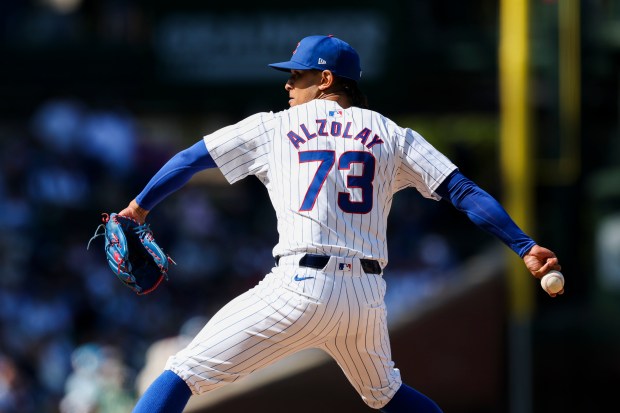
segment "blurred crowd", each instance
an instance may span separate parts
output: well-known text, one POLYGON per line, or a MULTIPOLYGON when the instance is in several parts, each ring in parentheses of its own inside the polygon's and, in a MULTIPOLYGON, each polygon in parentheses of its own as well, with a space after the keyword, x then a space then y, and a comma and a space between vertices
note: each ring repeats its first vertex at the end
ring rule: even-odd
MULTIPOLYGON (((171 269, 169 282, 150 295, 138 297, 114 278, 103 256, 103 238, 95 239, 88 250, 87 245, 101 219, 101 213, 120 210, 137 194, 151 176, 179 147, 172 135, 167 146, 150 142, 139 119, 121 107, 94 107, 75 99, 58 98, 42 103, 25 122, 0 123, 0 375, 0 413, 112 413, 129 412, 136 396, 135 381, 145 363, 145 354, 155 341, 178 335, 186 320, 209 316, 232 297, 256 283, 274 263, 270 252, 277 239, 275 217, 266 193, 258 181, 250 178, 232 186, 190 184, 158 206, 149 218, 161 244, 178 264, 171 269)), ((410 194, 395 199, 390 230, 390 257, 388 295, 396 306, 410 305, 418 296, 431 293, 458 260, 454 244, 441 234, 441 228, 448 227, 450 219, 433 201, 423 201, 415 191, 403 191, 410 194)))

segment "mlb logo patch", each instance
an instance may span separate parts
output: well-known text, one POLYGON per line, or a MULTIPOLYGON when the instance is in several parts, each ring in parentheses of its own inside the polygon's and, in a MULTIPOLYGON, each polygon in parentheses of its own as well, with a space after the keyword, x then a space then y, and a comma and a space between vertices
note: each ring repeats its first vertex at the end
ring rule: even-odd
POLYGON ((348 263, 340 263, 338 268, 342 271, 351 271, 352 267, 352 264, 348 263))
POLYGON ((328 113, 330 117, 339 118, 343 116, 343 111, 341 110, 332 110, 334 111, 329 111, 328 113))

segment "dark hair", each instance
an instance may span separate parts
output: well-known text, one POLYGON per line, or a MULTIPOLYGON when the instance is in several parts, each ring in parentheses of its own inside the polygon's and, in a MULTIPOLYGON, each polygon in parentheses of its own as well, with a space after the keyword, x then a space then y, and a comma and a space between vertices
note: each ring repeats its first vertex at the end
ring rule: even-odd
POLYGON ((345 92, 351 101, 352 106, 360 107, 365 109, 369 109, 368 99, 365 94, 361 91, 357 82, 351 79, 346 78, 342 77, 336 76, 337 81, 339 85, 345 92))

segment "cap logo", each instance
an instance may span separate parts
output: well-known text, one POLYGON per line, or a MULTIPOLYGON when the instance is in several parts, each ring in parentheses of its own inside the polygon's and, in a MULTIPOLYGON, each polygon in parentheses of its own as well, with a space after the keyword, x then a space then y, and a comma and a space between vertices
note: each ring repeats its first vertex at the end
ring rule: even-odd
POLYGON ((327 64, 327 63, 324 59, 320 58, 318 58, 318 64, 327 64))
POLYGON ((293 55, 296 54, 298 48, 301 42, 298 42, 296 46, 296 47, 292 53, 293 55))

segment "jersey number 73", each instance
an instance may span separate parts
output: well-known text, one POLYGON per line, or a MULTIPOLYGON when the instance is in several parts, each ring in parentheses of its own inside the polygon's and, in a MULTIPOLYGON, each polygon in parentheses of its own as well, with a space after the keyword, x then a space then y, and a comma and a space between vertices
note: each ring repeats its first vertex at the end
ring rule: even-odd
MULTIPOLYGON (((353 164, 362 164, 362 172, 359 176, 351 173, 346 175, 345 183, 347 188, 357 188, 361 190, 361 201, 352 201, 350 192, 339 192, 337 198, 339 208, 346 213, 365 214, 371 211, 373 206, 373 182, 375 175, 375 158, 371 153, 362 151, 348 151, 339 156, 337 165, 338 169, 350 171, 353 164)), ((299 152, 299 163, 314 162, 319 162, 316 172, 307 190, 299 211, 309 211, 313 209, 319 194, 329 174, 333 171, 336 160, 336 155, 334 151, 322 150, 299 152)))

